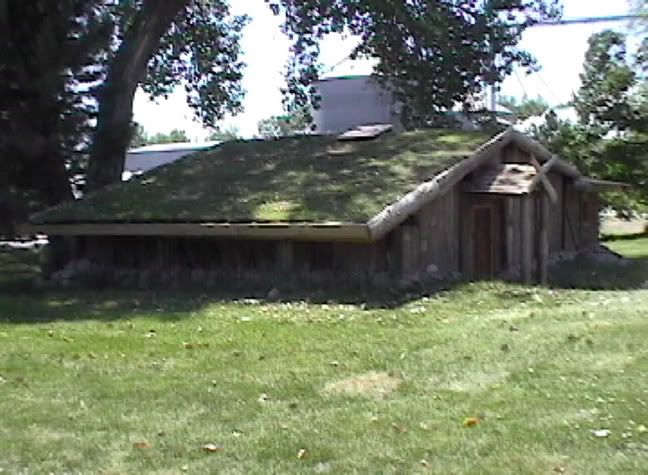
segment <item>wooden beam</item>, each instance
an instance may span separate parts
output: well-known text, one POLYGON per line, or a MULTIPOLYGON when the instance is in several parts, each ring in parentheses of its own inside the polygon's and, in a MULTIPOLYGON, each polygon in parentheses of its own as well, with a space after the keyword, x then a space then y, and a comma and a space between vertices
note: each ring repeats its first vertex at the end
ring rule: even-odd
POLYGON ((505 200, 505 225, 506 233, 505 238, 506 260, 506 265, 509 270, 512 267, 514 262, 514 250, 515 248, 513 243, 514 237, 514 227, 515 219, 513 211, 513 198, 506 197, 505 200))
POLYGON ((538 237, 539 252, 538 273, 538 282, 542 285, 546 285, 548 281, 548 271, 549 249, 548 237, 549 205, 547 196, 543 195, 541 196, 540 217, 540 231, 538 237))
POLYGON ((168 236, 176 237, 205 236, 232 238, 265 239, 285 239, 319 241, 372 242, 367 224, 306 224, 270 224, 186 223, 112 223, 98 224, 38 224, 26 225, 21 229, 28 234, 38 234, 68 236, 168 236))
POLYGON ((552 167, 558 162, 558 158, 554 157, 541 166, 532 153, 531 158, 531 163, 538 173, 529 186, 529 192, 532 192, 539 182, 543 183, 544 188, 552 202, 555 204, 558 202, 558 196, 551 182, 547 176, 547 174, 552 167))
POLYGON ((522 198, 520 209, 521 229, 521 274, 522 282, 529 284, 532 280, 532 270, 533 248, 532 224, 533 202, 533 195, 527 195, 522 198))
POLYGON ((583 177, 575 181, 574 185, 577 190, 587 192, 599 192, 622 191, 625 189, 631 188, 631 185, 624 183, 604 180, 600 180, 587 177, 583 177))

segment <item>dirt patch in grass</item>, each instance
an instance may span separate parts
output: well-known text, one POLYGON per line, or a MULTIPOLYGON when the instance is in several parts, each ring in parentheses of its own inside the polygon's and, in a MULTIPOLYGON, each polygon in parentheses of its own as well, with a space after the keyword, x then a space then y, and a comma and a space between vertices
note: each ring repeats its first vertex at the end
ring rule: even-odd
POLYGON ((356 397, 363 397, 379 399, 384 399, 397 390, 403 382, 403 377, 395 372, 378 372, 373 371, 366 373, 350 377, 339 381, 328 383, 323 389, 322 393, 327 396, 336 395, 340 395, 356 397))

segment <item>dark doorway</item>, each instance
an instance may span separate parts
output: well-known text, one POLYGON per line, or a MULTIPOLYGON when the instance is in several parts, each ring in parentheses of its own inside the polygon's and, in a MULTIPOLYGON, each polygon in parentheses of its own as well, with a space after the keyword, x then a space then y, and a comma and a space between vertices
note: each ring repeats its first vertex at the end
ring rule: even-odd
POLYGON ((494 274, 494 245, 493 232, 494 228, 493 217, 493 207, 489 205, 473 206, 473 227, 474 232, 473 236, 474 248, 474 273, 476 278, 492 277, 494 274))

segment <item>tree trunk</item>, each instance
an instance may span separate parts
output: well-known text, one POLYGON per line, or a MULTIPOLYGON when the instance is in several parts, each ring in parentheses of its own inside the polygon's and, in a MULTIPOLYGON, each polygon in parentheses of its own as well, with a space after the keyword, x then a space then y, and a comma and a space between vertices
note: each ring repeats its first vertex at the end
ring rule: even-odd
POLYGON ((108 69, 107 77, 99 96, 99 106, 97 126, 92 146, 86 180, 86 191, 93 191, 121 180, 125 158, 130 139, 134 96, 139 83, 145 75, 148 63, 159 47, 161 38, 168 30, 173 20, 191 0, 145 0, 142 8, 138 13, 131 27, 126 33, 123 41, 108 69))

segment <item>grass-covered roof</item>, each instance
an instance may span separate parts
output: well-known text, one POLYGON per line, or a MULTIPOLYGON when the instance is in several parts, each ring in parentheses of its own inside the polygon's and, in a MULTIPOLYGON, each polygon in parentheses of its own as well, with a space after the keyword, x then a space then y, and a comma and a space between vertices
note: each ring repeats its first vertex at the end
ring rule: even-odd
POLYGON ((420 184, 470 155, 490 137, 482 133, 444 130, 423 130, 399 134, 389 133, 370 141, 341 142, 331 136, 305 136, 266 141, 239 141, 227 143, 215 149, 198 153, 155 170, 139 178, 88 196, 80 201, 53 208, 33 218, 34 224, 124 222, 321 222, 329 221, 350 222, 365 222, 420 184))

